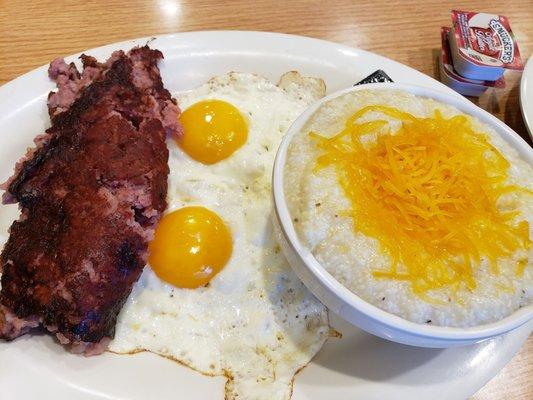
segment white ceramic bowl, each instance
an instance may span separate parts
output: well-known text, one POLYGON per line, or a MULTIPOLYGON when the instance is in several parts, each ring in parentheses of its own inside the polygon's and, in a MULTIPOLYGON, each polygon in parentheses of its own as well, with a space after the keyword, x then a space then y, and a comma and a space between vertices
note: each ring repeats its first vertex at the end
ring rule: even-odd
POLYGON ((463 112, 471 115, 494 128, 528 163, 533 164, 533 149, 516 133, 494 116, 476 106, 463 97, 448 94, 418 86, 392 83, 388 84, 379 83, 358 86, 334 93, 317 102, 303 113, 290 127, 278 150, 273 171, 273 194, 275 207, 274 222, 281 247, 290 264, 299 277, 312 292, 318 298, 331 310, 349 322, 368 332, 386 339, 405 344, 423 347, 448 347, 478 342, 504 333, 520 326, 533 318, 533 305, 521 308, 511 315, 497 322, 470 328, 450 328, 414 323, 385 311, 365 301, 342 285, 320 265, 313 255, 299 240, 294 227, 285 198, 283 176, 288 147, 292 139, 302 128, 307 121, 323 103, 352 91, 373 89, 378 90, 389 89, 406 91, 416 95, 431 98, 456 107, 463 112))

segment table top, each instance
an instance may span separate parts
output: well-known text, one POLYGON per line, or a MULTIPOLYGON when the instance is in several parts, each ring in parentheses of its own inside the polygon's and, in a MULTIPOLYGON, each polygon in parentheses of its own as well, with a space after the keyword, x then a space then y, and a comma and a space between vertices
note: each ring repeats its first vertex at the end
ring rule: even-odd
MULTIPOLYGON (((450 26, 450 8, 508 15, 524 60, 533 53, 533 0, 514 0, 510 2, 463 1, 369 0, 308 1, 292 0, 241 0, 228 2, 208 0, 123 0, 61 1, 37 0, 26 2, 15 0, 0 0, 0 85, 38 66, 48 63, 52 58, 123 40, 159 34, 193 30, 230 29, 271 31, 304 35, 333 41, 375 52, 410 66, 438 79, 438 57, 440 46, 439 27, 450 26)), ((533 335, 518 354, 492 381, 472 397, 473 400, 528 399, 533 396, 533 335)), ((490 89, 481 98, 472 100, 505 122, 531 144, 520 112, 519 99, 520 74, 511 72, 506 75, 507 87, 501 90, 490 89)))

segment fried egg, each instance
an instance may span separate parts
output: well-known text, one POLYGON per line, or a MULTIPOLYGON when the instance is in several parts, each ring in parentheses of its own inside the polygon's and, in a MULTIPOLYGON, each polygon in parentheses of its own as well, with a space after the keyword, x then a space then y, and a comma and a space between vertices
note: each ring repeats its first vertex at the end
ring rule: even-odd
POLYGON ((324 95, 324 82, 291 72, 284 75, 277 86, 263 77, 244 73, 233 73, 213 78, 199 88, 176 95, 182 109, 183 137, 177 141, 170 140, 168 211, 159 225, 150 247, 149 263, 119 316, 111 352, 126 353, 147 350, 173 359, 207 375, 227 377, 225 399, 287 399, 291 397, 294 375, 313 358, 330 334, 326 309, 304 286, 291 270, 276 241, 271 224, 271 170, 278 145, 290 124, 311 103, 324 95))

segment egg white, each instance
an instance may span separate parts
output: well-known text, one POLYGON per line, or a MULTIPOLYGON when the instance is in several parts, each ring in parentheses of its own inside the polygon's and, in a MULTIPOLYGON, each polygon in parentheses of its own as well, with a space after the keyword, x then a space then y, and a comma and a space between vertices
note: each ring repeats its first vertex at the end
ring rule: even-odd
POLYGON ((275 239, 271 224, 271 170, 276 151, 283 135, 293 120, 312 102, 323 94, 323 85, 318 81, 304 79, 293 72, 278 86, 264 78, 244 73, 231 73, 213 79, 197 89, 176 96, 182 109, 207 98, 224 100, 236 106, 248 121, 249 131, 247 142, 229 158, 213 165, 204 165, 188 157, 173 141, 169 140, 170 166, 168 201, 170 210, 192 205, 204 206, 217 213, 229 227, 233 240, 233 253, 227 265, 207 286, 195 289, 179 289, 162 281, 147 267, 119 316, 115 337, 110 346, 111 351, 125 353, 141 350, 148 350, 177 360, 204 374, 227 376, 226 399, 290 399, 294 374, 307 364, 330 335, 326 308, 311 295, 290 269, 275 239))

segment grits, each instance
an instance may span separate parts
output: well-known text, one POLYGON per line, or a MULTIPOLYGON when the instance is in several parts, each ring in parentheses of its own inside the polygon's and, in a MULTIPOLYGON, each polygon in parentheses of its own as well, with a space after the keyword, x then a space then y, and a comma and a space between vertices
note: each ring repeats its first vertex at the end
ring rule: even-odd
MULTIPOLYGON (((346 213, 352 206, 339 183, 335 167, 331 165, 315 171, 317 157, 322 153, 308 133, 314 131, 323 136, 330 137, 342 130, 347 119, 355 112, 369 105, 379 105, 390 106, 418 117, 432 116, 437 108, 445 119, 461 113, 456 109, 431 99, 419 97, 404 92, 363 90, 350 93, 331 100, 317 110, 304 127, 293 139, 289 147, 284 174, 285 191, 291 216, 300 239, 327 271, 346 287, 366 301, 382 309, 414 322, 457 327, 468 327, 496 321, 509 315, 519 308, 533 303, 533 274, 531 250, 519 249, 510 258, 498 260, 500 274, 491 273, 488 261, 482 258, 481 263, 473 270, 477 285, 474 290, 463 290, 452 294, 449 288, 445 287, 430 291, 429 296, 437 301, 430 301, 413 293, 409 282, 399 280, 376 278, 371 271, 387 268, 391 263, 390 256, 381 250, 377 239, 367 236, 354 229, 353 218, 346 213), (516 275, 514 266, 524 258, 528 262, 521 277, 516 275)), ((508 174, 509 183, 517 184, 528 189, 533 189, 533 170, 494 130, 474 118, 469 117, 474 131, 486 133, 492 143, 511 164, 508 174)), ((533 222, 533 202, 531 196, 519 196, 514 193, 505 196, 498 208, 512 205, 520 211, 521 218, 529 222, 531 238, 533 222)), ((390 121, 392 133, 400 127, 400 122, 377 111, 370 111, 357 122, 367 122, 378 119, 390 121)))

